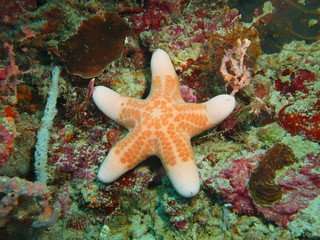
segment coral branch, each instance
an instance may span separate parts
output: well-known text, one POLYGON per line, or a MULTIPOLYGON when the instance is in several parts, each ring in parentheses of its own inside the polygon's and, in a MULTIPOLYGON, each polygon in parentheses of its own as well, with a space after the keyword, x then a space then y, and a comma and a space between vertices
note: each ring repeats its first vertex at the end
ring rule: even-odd
POLYGON ((19 67, 16 65, 15 60, 15 54, 13 50, 13 45, 10 44, 6 42, 3 46, 4 48, 8 48, 8 53, 9 63, 11 64, 4 69, 0 70, 2 74, 0 77, 0 90, 1 98, 5 100, 9 98, 12 93, 14 93, 15 99, 13 100, 13 104, 17 103, 16 87, 18 83, 22 81, 22 80, 17 79, 19 75, 23 75, 31 73, 34 73, 38 71, 37 69, 30 69, 26 71, 20 71, 19 67), (5 98, 4 96, 5 94, 9 95, 5 98))
POLYGON ((92 78, 88 85, 87 95, 85 100, 84 101, 76 111, 78 112, 83 110, 86 105, 91 97, 93 93, 94 88, 95 78, 92 78))
POLYGON ((231 49, 228 50, 222 60, 222 65, 221 63, 220 71, 224 79, 227 83, 226 86, 230 85, 234 89, 230 95, 234 96, 235 93, 245 86, 249 85, 250 81, 250 72, 246 68, 246 67, 243 63, 246 52, 251 42, 247 38, 242 41, 239 39, 237 41, 237 45, 231 49), (230 72, 231 69, 231 74, 230 72))

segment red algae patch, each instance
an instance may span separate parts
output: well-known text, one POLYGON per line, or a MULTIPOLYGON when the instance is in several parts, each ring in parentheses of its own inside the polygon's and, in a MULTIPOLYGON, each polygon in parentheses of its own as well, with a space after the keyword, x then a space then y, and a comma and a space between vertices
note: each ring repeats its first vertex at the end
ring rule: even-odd
POLYGON ((105 13, 103 17, 98 15, 93 17, 88 20, 83 21, 76 34, 72 35, 69 39, 59 44, 59 48, 62 58, 65 62, 68 73, 79 76, 83 78, 90 78, 98 76, 106 69, 107 69, 111 62, 119 58, 121 55, 126 36, 131 35, 131 29, 124 20, 114 13, 105 13))

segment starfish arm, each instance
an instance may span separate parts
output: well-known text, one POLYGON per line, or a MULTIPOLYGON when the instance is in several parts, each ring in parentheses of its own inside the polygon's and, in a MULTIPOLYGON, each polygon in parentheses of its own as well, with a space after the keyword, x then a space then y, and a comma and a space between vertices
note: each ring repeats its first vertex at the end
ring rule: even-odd
POLYGON ((190 137, 192 137, 199 134, 204 131, 212 127, 212 126, 209 122, 209 120, 206 107, 204 104, 192 104, 188 103, 190 104, 175 105, 174 108, 177 112, 183 112, 183 114, 176 114, 173 120, 177 125, 177 131, 184 133, 188 133, 190 137))
POLYGON ((144 109, 146 104, 144 100, 131 98, 127 97, 126 99, 125 97, 125 103, 121 109, 120 115, 116 121, 121 125, 125 127, 129 130, 134 129, 135 126, 141 121, 143 113, 143 109, 144 109))
POLYGON ((179 135, 174 132, 169 133, 170 137, 163 135, 159 137, 160 141, 158 152, 157 156, 158 155, 161 160, 169 178, 172 184, 176 190, 181 196, 186 197, 193 197, 199 192, 200 186, 199 176, 197 170, 196 164, 193 153, 189 138, 187 135, 183 136, 179 135))
POLYGON ((126 172, 131 169, 151 155, 153 154, 153 145, 146 139, 150 138, 151 134, 148 130, 144 131, 140 129, 136 129, 133 131, 128 133, 128 135, 119 142, 111 149, 106 158, 100 167, 98 174, 98 179, 105 183, 110 183, 116 180, 126 172))
POLYGON ((215 97, 204 103, 202 103, 206 106, 206 110, 209 121, 210 127, 216 126, 217 125, 230 115, 231 113, 234 109, 236 104, 235 99, 232 95, 223 94, 215 97))
POLYGON ((98 108, 107 116, 121 125, 128 129, 132 129, 137 123, 141 117, 139 111, 144 105, 143 100, 122 96, 109 88, 102 86, 98 86, 94 88, 93 99, 98 108))
POLYGON ((116 122, 120 114, 123 102, 127 99, 109 88, 102 86, 98 86, 94 88, 93 94, 92 96, 94 101, 97 106, 104 114, 110 118, 116 122))
POLYGON ((153 53, 151 61, 152 81, 151 90, 149 96, 150 97, 155 95, 175 100, 177 102, 183 102, 180 91, 179 80, 169 56, 166 52, 160 49, 158 49, 153 53))
POLYGON ((173 186, 178 193, 182 196, 188 198, 192 197, 198 194, 200 188, 199 173, 198 175, 196 164, 194 159, 191 160, 191 159, 187 162, 180 162, 183 160, 178 159, 176 160, 181 161, 174 166, 171 166, 167 167, 167 173, 170 180, 173 186))

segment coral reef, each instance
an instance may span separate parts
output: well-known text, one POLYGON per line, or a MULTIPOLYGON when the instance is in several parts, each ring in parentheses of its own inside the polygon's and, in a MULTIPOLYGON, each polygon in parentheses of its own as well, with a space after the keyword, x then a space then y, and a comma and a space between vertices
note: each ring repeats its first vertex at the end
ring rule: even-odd
POLYGON ((210 191, 219 192, 225 201, 231 203, 232 208, 239 212, 254 216, 262 215, 266 218, 275 222, 282 227, 288 227, 288 223, 295 221, 295 214, 308 207, 311 200, 318 196, 320 190, 319 185, 318 163, 319 157, 318 153, 319 147, 314 150, 316 155, 308 154, 303 158, 303 164, 300 168, 295 162, 293 153, 289 148, 284 145, 276 145, 266 153, 253 153, 250 157, 246 157, 231 159, 223 165, 220 164, 215 168, 214 173, 204 179, 204 183, 208 187, 210 191), (275 169, 279 169, 280 165, 286 166, 283 170, 274 172, 275 169), (267 163, 273 162, 278 163, 271 167, 267 163), (264 173, 262 171, 269 172, 269 177, 264 173), (289 168, 288 163, 294 164, 289 168), (256 187, 260 184, 261 188, 256 187), (258 167, 254 167, 259 163, 258 167), (316 170, 313 173, 312 169, 316 170))
POLYGON ((24 198, 36 198, 39 204, 42 209, 42 213, 39 217, 38 221, 45 221, 51 218, 52 212, 51 206, 49 204, 50 193, 46 187, 41 183, 35 183, 24 180, 25 179, 16 178, 0 177, 0 192, 5 195, 1 198, 0 205, 0 226, 3 227, 11 218, 15 218, 18 211, 16 208, 22 209, 26 207, 24 215, 25 214, 24 218, 32 218, 32 215, 36 213, 35 209, 29 208, 33 201, 24 198), (16 214, 9 214, 15 209, 16 214), (24 204, 20 203, 24 201, 24 204))
MULTIPOLYGON (((290 0, 278 1, 186 0, 104 1, 96 0, 86 1, 64 0, 58 1, 2 0, 0 20, 0 174, 1 181, 0 206, 2 210, 0 233, 1 239, 237 239, 320 239, 319 220, 320 183, 319 154, 319 65, 320 53, 318 0, 298 1, 290 0), (251 41, 241 68, 251 72, 250 83, 235 94, 237 105, 234 112, 219 126, 191 139, 191 144, 200 177, 200 193, 189 200, 176 194, 158 159, 152 157, 125 174, 112 184, 104 184, 96 179, 97 170, 112 147, 127 134, 126 130, 101 114, 90 99, 86 102, 88 78, 95 75, 95 85, 104 85, 123 95, 141 99, 146 97, 151 84, 150 59, 154 50, 160 48, 169 54, 179 77, 181 94, 185 102, 202 103, 219 94, 230 94, 234 88, 226 85, 220 70, 223 57, 236 46, 238 39, 251 41), (35 181, 37 177, 34 168, 34 151, 51 84, 51 71, 53 66, 59 66, 61 70, 56 108, 57 112, 49 132, 47 172, 47 187, 35 181), (91 31, 88 40, 79 44, 82 54, 76 51, 76 56, 62 48, 68 41, 75 45, 81 29, 91 31), (111 36, 118 38, 112 44, 103 42, 105 36, 110 37, 110 31, 105 27, 114 21, 118 24, 111 36), (109 54, 117 52, 111 59, 109 54), (93 22, 102 27, 97 29, 93 22)), ((227 71, 234 76, 230 61, 225 63, 227 71)), ((233 55, 235 61, 242 60, 233 55)))
POLYGON ((3 166, 8 159, 14 149, 14 140, 17 135, 16 128, 14 121, 12 117, 7 117, 5 118, 1 118, 0 121, 0 150, 0 166, 3 166))
MULTIPOLYGON (((296 41, 284 46, 283 50, 272 60, 268 54, 261 59, 265 60, 270 63, 268 72, 265 68, 267 66, 261 66, 267 74, 268 73, 266 77, 273 80, 271 88, 275 90, 269 96, 270 100, 269 101, 274 108, 279 121, 284 128, 293 135, 300 135, 311 141, 318 141, 320 137, 319 127, 317 124, 319 117, 318 111, 319 105, 318 99, 319 95, 318 87, 319 81, 319 72, 317 68, 318 58, 318 53, 313 51, 319 48, 319 41, 309 45, 307 45, 303 42, 296 42, 296 41)), ((258 80, 262 80, 259 76, 258 80)))

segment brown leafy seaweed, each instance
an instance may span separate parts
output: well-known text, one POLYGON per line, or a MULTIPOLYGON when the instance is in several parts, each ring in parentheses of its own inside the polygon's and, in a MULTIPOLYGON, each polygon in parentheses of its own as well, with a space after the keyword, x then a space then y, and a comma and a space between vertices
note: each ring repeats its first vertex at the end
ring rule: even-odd
POLYGON ((250 195, 253 199, 256 204, 262 206, 269 206, 281 200, 283 192, 281 187, 274 182, 276 175, 276 171, 297 161, 293 152, 291 148, 283 144, 275 144, 266 154, 260 161, 258 166, 254 169, 251 172, 248 185, 248 190, 250 195))
POLYGON ((59 44, 59 48, 62 58, 65 62, 68 73, 79 76, 83 78, 90 78, 98 76, 109 66, 111 62, 119 58, 121 55, 124 44, 125 38, 131 34, 131 29, 124 20, 114 13, 105 13, 104 16, 97 15, 87 20, 83 21, 76 34, 72 35, 69 39, 59 44))

